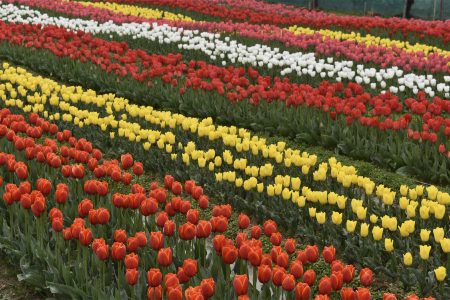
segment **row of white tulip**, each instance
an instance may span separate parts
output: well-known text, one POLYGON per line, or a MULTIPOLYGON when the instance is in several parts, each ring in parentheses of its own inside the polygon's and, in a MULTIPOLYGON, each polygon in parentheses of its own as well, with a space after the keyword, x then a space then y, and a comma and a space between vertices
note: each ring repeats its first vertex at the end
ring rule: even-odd
POLYGON ((179 49, 201 51, 214 61, 218 61, 223 65, 238 63, 271 69, 275 67, 279 70, 281 76, 293 73, 299 76, 329 78, 339 81, 353 81, 372 89, 379 89, 393 93, 401 93, 408 90, 416 94, 421 90, 431 97, 436 96, 450 98, 450 76, 444 76, 442 82, 438 82, 431 74, 424 75, 405 72, 396 66, 384 69, 368 68, 361 64, 356 64, 352 61, 344 60, 337 61, 330 57, 326 59, 318 59, 314 53, 309 53, 281 51, 277 48, 272 48, 266 45, 257 44, 253 46, 247 46, 227 37, 221 38, 220 34, 191 30, 153 23, 128 23, 116 24, 111 21, 100 23, 96 21, 61 17, 51 17, 46 14, 28 7, 2 4, 0 8, 0 19, 7 22, 39 25, 43 26, 54 25, 75 31, 79 30, 95 34, 116 34, 120 36, 128 36, 134 39, 145 39, 162 44, 177 44, 179 49))

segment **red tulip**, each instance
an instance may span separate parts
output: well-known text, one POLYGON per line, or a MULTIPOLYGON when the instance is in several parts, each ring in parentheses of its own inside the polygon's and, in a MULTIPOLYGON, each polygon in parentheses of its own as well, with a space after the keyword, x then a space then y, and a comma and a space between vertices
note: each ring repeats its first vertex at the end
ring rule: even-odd
POLYGON ((232 264, 236 261, 238 254, 238 250, 232 245, 224 245, 221 250, 221 253, 223 261, 226 264, 232 264))
POLYGON ((259 247, 250 247, 250 251, 248 253, 247 258, 253 267, 254 266, 258 266, 261 264, 262 256, 262 249, 259 247))
POLYGON ((322 255, 324 258, 325 262, 326 262, 329 264, 334 261, 335 257, 336 250, 335 247, 331 246, 327 246, 329 247, 324 247, 323 252, 322 250, 322 255))
POLYGON ((240 229, 244 229, 248 228, 248 227, 250 223, 250 218, 245 214, 241 213, 238 218, 238 225, 240 229))
POLYGON ((246 274, 244 275, 235 275, 234 279, 233 280, 233 285, 236 295, 238 296, 247 294, 247 293, 249 282, 247 275, 246 274))
POLYGON ((68 196, 68 191, 67 191, 63 189, 57 189, 55 193, 55 201, 60 204, 64 204, 67 200, 68 196))
POLYGON ((210 222, 212 226, 212 231, 222 233, 226 231, 228 226, 228 221, 226 217, 222 216, 218 216, 216 217, 212 217, 210 220, 210 222))
POLYGON ((334 260, 331 264, 332 273, 333 272, 338 272, 343 271, 344 267, 344 266, 340 260, 334 260))
POLYGON ((93 209, 93 204, 91 200, 87 199, 84 199, 79 203, 78 208, 78 215, 82 218, 86 216, 88 216, 90 210, 93 209))
POLYGON ((176 181, 174 181, 171 186, 172 193, 175 195, 180 195, 182 191, 182 186, 180 182, 176 181))
POLYGON ((408 295, 405 299, 406 300, 420 300, 420 299, 417 295, 413 294, 408 295))
POLYGON ((384 293, 383 296, 383 300, 396 300, 397 298, 395 294, 389 293, 384 293))
POLYGON ((174 177, 170 175, 165 175, 164 180, 164 185, 167 189, 171 188, 172 185, 174 181, 174 177))
POLYGON ((211 223, 209 221, 201 220, 200 220, 196 227, 196 234, 197 238, 206 238, 210 236, 212 229, 211 223))
POLYGON ((298 282, 295 288, 295 292, 296 300, 309 300, 311 291, 309 285, 303 282, 298 282))
POLYGON ((63 230, 63 226, 64 227, 62 218, 56 217, 58 218, 54 218, 51 222, 52 222, 52 227, 55 232, 61 232, 63 230))
POLYGON ((346 265, 342 271, 343 275, 344 279, 343 277, 345 283, 349 283, 353 280, 355 269, 353 265, 346 265))
POLYGON ((172 264, 172 252, 171 248, 163 248, 159 250, 157 256, 157 260, 158 264, 164 267, 166 267, 172 264))
POLYGON ((283 252, 277 256, 277 257, 276 261, 277 265, 282 267, 286 269, 289 263, 289 257, 287 253, 283 252))
POLYGON ((130 285, 135 285, 137 283, 139 275, 139 273, 137 269, 127 269, 125 274, 126 282, 130 285))
POLYGON ((159 232, 150 232, 150 236, 149 243, 151 248, 155 250, 158 250, 164 247, 164 240, 163 235, 162 233, 158 231, 159 232))
POLYGON ((282 236, 281 233, 277 232, 273 233, 270 237, 270 241, 272 244, 273 245, 278 246, 280 245, 282 240, 282 236))
POLYGON ((262 283, 266 283, 271 280, 272 275, 272 271, 270 266, 266 265, 260 265, 258 268, 258 280, 262 283))
POLYGON ((295 278, 296 279, 300 278, 303 274, 303 266, 301 262, 299 261, 294 261, 290 266, 290 272, 295 278))
POLYGON ((207 279, 203 279, 200 284, 201 288, 202 295, 207 299, 212 297, 215 293, 215 282, 213 278, 209 278, 207 279))
POLYGON ((308 245, 305 249, 306 255, 308 259, 309 262, 313 263, 317 261, 319 256, 319 253, 318 248, 315 244, 314 246, 308 245))
POLYGON ((158 205, 157 201, 153 198, 145 198, 140 204, 140 211, 143 216, 147 216, 155 214, 158 210, 158 205))
POLYGON ((251 227, 251 238, 255 239, 259 239, 261 235, 261 228, 258 226, 256 225, 251 227))
POLYGON ((319 287, 319 293, 325 295, 330 295, 332 291, 332 283, 329 277, 327 276, 320 278, 318 289, 319 287))
POLYGON ((139 260, 139 256, 134 253, 129 253, 131 254, 126 255, 125 260, 125 265, 127 269, 136 269, 138 268, 139 260))
POLYGON ((226 239, 227 238, 223 235, 215 235, 213 239, 213 247, 216 252, 216 253, 221 254, 223 246, 224 246, 226 239))
POLYGON ((343 276, 342 272, 333 272, 330 278, 332 285, 333 290, 335 290, 337 291, 341 289, 343 285, 343 276))
POLYGON ((266 220, 264 223, 264 232, 266 236, 270 237, 273 233, 277 232, 277 227, 276 223, 272 220, 266 220))
POLYGON ((342 289, 340 295, 341 293, 341 299, 344 300, 357 300, 357 296, 355 290, 354 292, 353 288, 352 288, 347 287, 342 289))
POLYGON ((175 286, 173 286, 166 288, 166 292, 167 298, 169 300, 182 300, 183 298, 182 287, 179 285, 175 286))
POLYGON ((114 239, 116 242, 125 243, 127 240, 127 235, 125 231, 126 230, 121 229, 117 229, 114 233, 114 239))
POLYGON ((293 275, 289 274, 288 274, 286 275, 285 275, 283 280, 282 283, 282 288, 287 291, 292 291, 295 287, 296 281, 293 275))
POLYGON ((177 279, 178 278, 180 283, 185 283, 189 281, 190 279, 189 275, 188 277, 187 275, 182 267, 178 267, 177 275, 177 279))
POLYGON ((161 300, 162 298, 162 286, 157 286, 159 287, 148 287, 147 292, 147 299, 150 300, 161 300))
POLYGON ((169 220, 164 223, 163 231, 164 235, 168 236, 169 237, 174 235, 176 227, 174 222, 170 220, 169 220))
POLYGON ((309 285, 310 286, 312 286, 313 285, 315 281, 316 275, 314 270, 311 269, 304 272, 303 277, 303 281, 309 285))
POLYGON ((166 212, 159 212, 156 217, 156 222, 158 226, 162 228, 163 227, 164 227, 165 222, 169 220, 168 216, 166 212))
POLYGON ((304 264, 308 263, 308 258, 306 254, 306 251, 304 250, 301 250, 297 251, 297 256, 296 260, 302 262, 300 263, 304 264))
POLYGON ((193 259, 185 259, 183 263, 183 269, 187 276, 192 277, 196 275, 198 270, 197 263, 197 261, 193 259))
POLYGON ((126 248, 124 244, 120 242, 114 242, 111 249, 112 253, 112 257, 114 261, 118 261, 123 260, 126 254, 126 248))
POLYGON ((372 271, 369 268, 365 268, 360 271, 360 281, 363 286, 371 286, 373 281, 373 275, 372 271))
POLYGON ((191 240, 195 238, 196 234, 196 226, 193 224, 188 222, 181 225, 178 230, 179 232, 179 237, 183 240, 191 240))
POLYGON ((200 215, 198 210, 194 209, 190 209, 187 211, 186 218, 187 216, 187 221, 195 225, 197 225, 199 221, 200 215))
POLYGON ((284 278, 286 274, 286 272, 284 268, 277 266, 275 266, 272 271, 272 281, 275 286, 281 286, 284 278))
POLYGON ((151 268, 147 273, 147 281, 149 286, 154 287, 161 285, 162 281, 162 274, 160 270, 156 268, 151 268))
POLYGON ((174 287, 179 285, 180 283, 179 279, 176 274, 172 273, 169 273, 164 276, 164 284, 166 288, 170 287, 174 287))
POLYGON ((100 208, 99 207, 97 216, 98 218, 98 223, 101 224, 106 224, 108 223, 110 219, 110 215, 109 211, 105 208, 100 208))
POLYGON ((369 289, 365 288, 358 288, 357 293, 356 291, 357 296, 357 300, 369 300, 371 299, 371 295, 369 289))
POLYGON ((127 153, 128 154, 125 154, 121 155, 121 164, 123 169, 129 169, 133 164, 133 159, 132 155, 127 153))
POLYGON ((136 162, 133 166, 133 173, 137 176, 138 176, 142 175, 144 170, 143 165, 142 163, 138 162, 136 162))
POLYGON ((127 251, 129 252, 133 252, 137 251, 137 250, 140 246, 139 240, 135 237, 129 237, 127 240, 127 251))
POLYGON ((82 229, 79 234, 79 240, 82 245, 87 246, 92 242, 92 231, 88 228, 84 229, 82 229))
POLYGON ((207 196, 206 195, 202 195, 202 197, 201 195, 198 201, 199 206, 201 209, 205 209, 208 208, 209 204, 209 200, 207 196))
POLYGON ((137 239, 139 247, 141 247, 141 248, 146 246, 147 242, 147 238, 145 232, 141 231, 142 232, 136 232, 135 237, 137 239))
POLYGON ((297 240, 290 238, 285 241, 285 246, 284 244, 285 249, 288 254, 293 254, 295 252, 296 248, 296 241, 297 240))

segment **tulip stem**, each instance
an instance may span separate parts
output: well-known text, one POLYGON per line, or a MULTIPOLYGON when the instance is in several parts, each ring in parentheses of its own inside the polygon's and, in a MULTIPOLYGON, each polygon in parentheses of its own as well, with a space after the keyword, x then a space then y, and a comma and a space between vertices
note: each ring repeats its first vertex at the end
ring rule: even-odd
POLYGON ((257 282, 257 268, 255 267, 253 267, 253 284, 254 296, 258 295, 257 294, 257 286, 256 288, 257 282))

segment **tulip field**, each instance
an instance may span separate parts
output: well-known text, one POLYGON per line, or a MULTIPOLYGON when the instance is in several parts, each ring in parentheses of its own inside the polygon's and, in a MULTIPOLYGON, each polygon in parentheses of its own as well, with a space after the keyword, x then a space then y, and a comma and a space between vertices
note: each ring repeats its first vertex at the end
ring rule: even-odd
POLYGON ((85 0, 0 0, 0 250, 19 271, 18 279, 57 299, 272 299, 289 300, 450 299, 450 210, 450 21, 346 16, 255 0, 85 0))

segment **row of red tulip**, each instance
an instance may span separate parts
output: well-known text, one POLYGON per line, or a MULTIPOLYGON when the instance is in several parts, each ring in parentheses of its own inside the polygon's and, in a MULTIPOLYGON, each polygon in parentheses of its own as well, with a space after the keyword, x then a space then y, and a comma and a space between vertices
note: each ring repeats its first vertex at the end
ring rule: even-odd
MULTIPOLYGON (((122 155, 120 160, 106 160, 100 150, 84 139, 77 139, 67 130, 59 132, 57 126, 44 121, 35 114, 31 114, 28 122, 22 115, 14 115, 5 109, 0 111, 0 142, 7 153, 0 153, 0 169, 3 175, 2 184, 6 183, 3 198, 8 207, 8 212, 21 216, 20 211, 14 211, 15 203, 19 203, 24 210, 31 209, 36 222, 48 213, 50 223, 54 231, 62 234, 69 249, 76 243, 89 247, 99 260, 113 264, 117 267, 119 285, 123 276, 127 284, 139 286, 141 270, 146 270, 148 299, 161 298, 164 293, 169 299, 180 299, 184 296, 188 299, 210 298, 217 291, 226 294, 228 284, 233 286, 235 295, 243 298, 261 293, 267 286, 271 294, 284 290, 299 299, 308 299, 317 287, 317 299, 326 299, 335 291, 340 292, 342 299, 370 299, 370 290, 362 287, 356 291, 343 285, 352 283, 356 269, 335 259, 336 250, 333 246, 323 248, 322 257, 330 268, 330 273, 317 280, 313 264, 319 260, 319 250, 317 246, 308 246, 299 251, 296 239, 284 239, 273 220, 266 220, 262 226, 251 225, 250 218, 243 213, 236 219, 240 231, 230 239, 226 236, 230 221, 234 218, 231 205, 216 205, 210 211, 210 219, 202 219, 203 211, 209 211, 209 201, 202 188, 190 179, 183 184, 168 175, 164 179, 164 186, 152 181, 148 189, 136 182, 143 178, 143 166, 129 154, 122 155), (225 268, 224 282, 219 282, 217 278, 202 278, 207 270, 216 265, 225 268), (122 183, 131 189, 130 193, 123 194, 113 191, 122 183), (55 180, 41 179, 39 170, 43 170, 55 180), (270 241, 271 251, 265 252, 262 241, 270 241), (249 268, 253 268, 253 282, 249 290, 249 268), (208 253, 206 240, 212 240, 213 252, 208 253), (264 286, 260 290, 256 288, 256 279, 264 286), (231 265, 235 266, 235 276, 231 275, 231 265), (122 261, 127 270, 121 272, 122 261), (126 173, 131 176, 133 180, 126 180, 126 173), (70 168, 70 172, 64 173, 63 168, 70 168), (191 201, 182 198, 193 197, 191 201)), ((365 286, 372 286, 373 272, 363 268, 359 273, 360 282, 365 286)), ((83 257, 84 264, 91 258, 83 257)))

